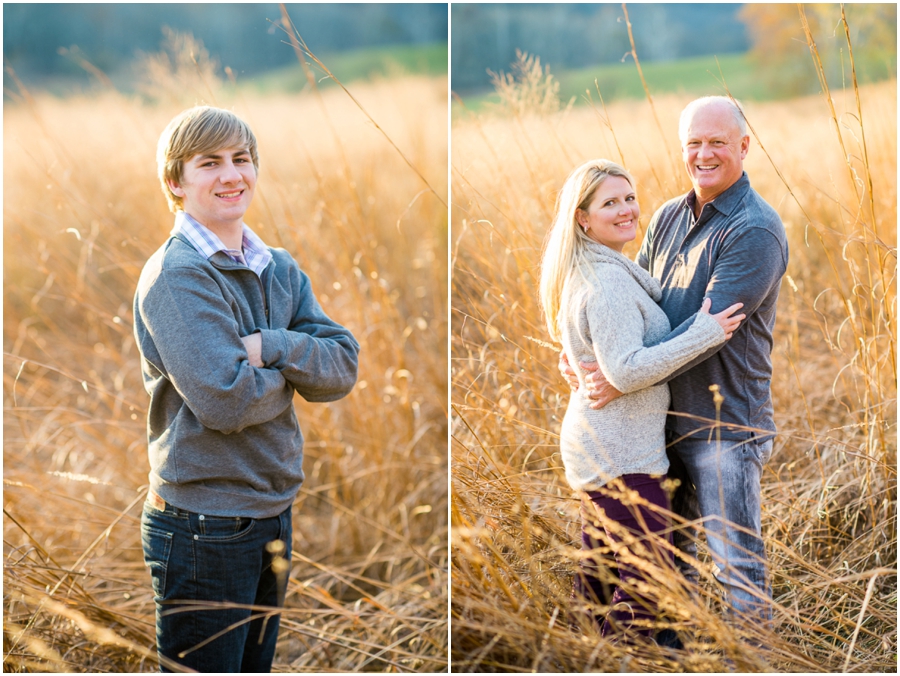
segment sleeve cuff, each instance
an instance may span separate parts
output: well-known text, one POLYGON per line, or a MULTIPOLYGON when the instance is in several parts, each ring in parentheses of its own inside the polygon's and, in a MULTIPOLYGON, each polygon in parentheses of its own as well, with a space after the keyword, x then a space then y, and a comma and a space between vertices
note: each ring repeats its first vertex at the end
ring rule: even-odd
POLYGON ((716 343, 725 341, 725 333, 720 324, 708 313, 698 312, 694 323, 703 330, 703 334, 712 338, 717 338, 716 343))
POLYGON ((262 344, 261 349, 261 357, 264 367, 270 367, 279 368, 284 357, 287 353, 287 347, 286 340, 281 330, 261 329, 260 331, 262 344))

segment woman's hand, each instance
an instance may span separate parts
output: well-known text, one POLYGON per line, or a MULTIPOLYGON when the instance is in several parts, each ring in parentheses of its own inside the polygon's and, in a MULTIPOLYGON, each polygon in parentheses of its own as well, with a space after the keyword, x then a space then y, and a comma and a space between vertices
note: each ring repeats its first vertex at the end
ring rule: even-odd
MULTIPOLYGON (((733 332, 737 330, 742 320, 746 318, 745 314, 734 315, 734 313, 742 307, 744 303, 736 303, 721 312, 716 314, 711 315, 723 329, 726 335, 726 340, 731 338, 733 332)), ((705 298, 700 309, 701 313, 709 314, 709 310, 711 306, 711 298, 705 298)))

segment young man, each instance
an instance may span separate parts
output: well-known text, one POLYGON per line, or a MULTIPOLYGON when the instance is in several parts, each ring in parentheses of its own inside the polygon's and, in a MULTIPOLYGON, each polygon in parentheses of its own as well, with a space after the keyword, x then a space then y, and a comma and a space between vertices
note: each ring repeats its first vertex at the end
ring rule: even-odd
POLYGON ((156 600, 157 643, 163 671, 169 659, 201 672, 269 672, 274 654, 280 615, 257 608, 283 606, 291 551, 291 506, 302 481, 302 436, 292 404, 295 391, 310 402, 334 401, 349 393, 356 381, 359 345, 350 332, 327 317, 317 302, 307 277, 285 250, 268 248, 243 221, 256 186, 258 159, 256 139, 247 124, 227 110, 197 106, 178 115, 163 132, 158 147, 158 174, 176 223, 170 238, 145 264, 134 300, 134 328, 150 403, 148 415, 150 489, 142 517, 142 542, 156 600))

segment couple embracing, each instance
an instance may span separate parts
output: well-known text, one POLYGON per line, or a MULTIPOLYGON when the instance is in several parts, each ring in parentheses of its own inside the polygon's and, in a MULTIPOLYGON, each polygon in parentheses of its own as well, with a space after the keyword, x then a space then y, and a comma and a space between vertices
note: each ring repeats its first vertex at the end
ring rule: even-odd
POLYGON ((751 187, 742 165, 749 147, 747 124, 739 104, 727 97, 707 97, 693 101, 683 110, 678 128, 684 163, 694 189, 665 203, 653 216, 635 262, 621 254, 625 244, 635 239, 640 212, 633 178, 623 167, 606 160, 589 161, 572 171, 562 188, 541 264, 541 300, 551 336, 563 345, 560 367, 574 387, 561 430, 560 443, 567 481, 582 497, 582 540, 585 551, 605 547, 614 552, 616 585, 598 568, 604 565, 587 551, 576 579, 576 595, 610 610, 597 618, 605 637, 626 633, 655 639, 663 645, 681 645, 671 629, 657 633, 654 621, 660 612, 645 582, 653 583, 653 568, 634 559, 652 555, 665 567, 678 568, 690 586, 698 583, 694 528, 671 524, 670 511, 689 522, 702 522, 712 559, 732 615, 765 624, 771 619, 770 591, 760 520, 760 477, 771 452, 775 430, 770 392, 772 335, 780 281, 788 262, 788 246, 780 217, 751 187))

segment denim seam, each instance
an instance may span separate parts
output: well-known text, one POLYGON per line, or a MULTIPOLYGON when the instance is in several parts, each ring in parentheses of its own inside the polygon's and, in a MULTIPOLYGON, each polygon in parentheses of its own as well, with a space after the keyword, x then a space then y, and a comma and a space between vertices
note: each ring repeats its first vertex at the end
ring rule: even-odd
POLYGON ((165 598, 166 590, 168 566, 174 539, 174 533, 147 525, 142 527, 150 534, 162 538, 164 542, 162 555, 155 560, 160 564, 158 568, 160 581, 158 593, 160 598, 165 598))

